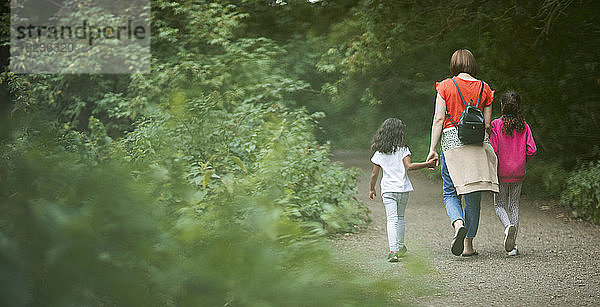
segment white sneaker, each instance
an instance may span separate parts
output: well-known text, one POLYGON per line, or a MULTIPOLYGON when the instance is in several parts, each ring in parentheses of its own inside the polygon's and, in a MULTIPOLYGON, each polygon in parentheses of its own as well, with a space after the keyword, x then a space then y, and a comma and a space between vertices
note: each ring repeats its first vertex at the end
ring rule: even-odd
POLYGON ((508 256, 515 256, 519 254, 517 247, 517 245, 514 245, 514 247, 509 253, 508 251, 508 256))
POLYGON ((504 244, 505 250, 506 252, 510 252, 514 249, 515 245, 515 238, 516 228, 513 224, 509 225, 505 228, 505 235, 504 244))

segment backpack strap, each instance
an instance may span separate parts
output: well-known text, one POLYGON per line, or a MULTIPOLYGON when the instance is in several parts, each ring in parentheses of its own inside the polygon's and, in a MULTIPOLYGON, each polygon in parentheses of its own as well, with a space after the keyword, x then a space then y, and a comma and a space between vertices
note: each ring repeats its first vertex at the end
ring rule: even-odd
MULTIPOLYGON (((451 79, 455 85, 457 89, 461 99, 466 109, 467 107, 467 105, 457 84, 453 77, 451 79)), ((446 111, 446 115, 451 122, 455 127, 458 127, 458 125, 452 118, 449 114, 447 110, 446 111)))
MULTIPOLYGON (((481 99, 484 86, 484 82, 482 80, 481 82, 481 88, 477 102, 476 107, 478 108, 479 103, 481 99)), ((459 92, 460 94, 460 91, 459 92)))
POLYGON ((461 92, 455 80, 453 79, 455 78, 451 78, 451 79, 455 85, 457 89, 461 99, 466 109, 468 107, 466 102, 465 101, 461 92))
POLYGON ((455 127, 458 127, 458 125, 452 118, 449 114, 447 110, 446 111, 446 115, 451 122, 455 127))

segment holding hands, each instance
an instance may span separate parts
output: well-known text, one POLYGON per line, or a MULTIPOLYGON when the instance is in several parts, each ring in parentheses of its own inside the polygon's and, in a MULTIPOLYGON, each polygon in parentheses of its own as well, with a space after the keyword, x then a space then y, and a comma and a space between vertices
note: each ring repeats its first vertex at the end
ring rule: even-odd
POLYGON ((429 165, 427 166, 430 170, 434 170, 435 167, 439 165, 439 157, 436 151, 430 151, 430 153, 428 155, 425 163, 429 165))

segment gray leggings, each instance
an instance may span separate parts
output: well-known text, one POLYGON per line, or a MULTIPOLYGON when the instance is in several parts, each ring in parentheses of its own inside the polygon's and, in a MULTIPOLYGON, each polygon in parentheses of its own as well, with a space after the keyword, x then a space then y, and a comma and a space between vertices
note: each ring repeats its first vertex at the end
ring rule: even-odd
MULTIPOLYGON (((513 224, 518 232, 519 216, 519 200, 522 186, 522 182, 517 182, 513 183, 499 183, 499 193, 494 193, 494 205, 496 213, 505 228, 509 225, 513 224), (510 217, 505 209, 507 206, 510 213, 510 217)), ((517 232, 515 232, 515 241, 516 239, 517 232)))

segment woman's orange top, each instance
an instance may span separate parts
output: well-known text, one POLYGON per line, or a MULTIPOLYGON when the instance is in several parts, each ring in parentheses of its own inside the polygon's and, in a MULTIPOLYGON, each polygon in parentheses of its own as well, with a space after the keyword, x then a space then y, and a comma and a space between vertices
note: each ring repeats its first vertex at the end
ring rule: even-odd
MULTIPOLYGON (((448 78, 444 80, 436 83, 436 90, 445 101, 446 103, 446 110, 455 122, 458 122, 465 107, 455 86, 451 79, 448 78)), ((476 106, 479 93, 481 88, 481 84, 480 80, 465 80, 457 77, 453 77, 459 87, 464 99, 467 104, 472 100, 471 105, 476 106)), ((479 109, 483 112, 484 107, 491 105, 494 97, 494 91, 490 88, 488 84, 484 82, 484 87, 479 105, 479 109)), ((443 129, 455 126, 445 115, 443 129)))

